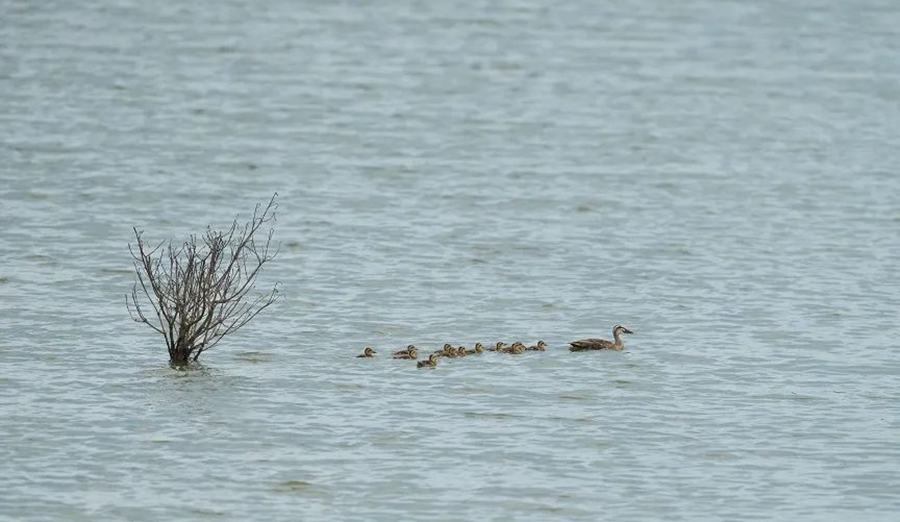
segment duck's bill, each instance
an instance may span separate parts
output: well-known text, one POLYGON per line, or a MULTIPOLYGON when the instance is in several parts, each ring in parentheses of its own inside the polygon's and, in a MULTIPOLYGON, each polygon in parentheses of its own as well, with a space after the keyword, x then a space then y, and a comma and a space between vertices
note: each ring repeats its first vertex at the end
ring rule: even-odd
POLYGON ((623 333, 632 334, 634 333, 632 331, 628 329, 623 327, 623 333))

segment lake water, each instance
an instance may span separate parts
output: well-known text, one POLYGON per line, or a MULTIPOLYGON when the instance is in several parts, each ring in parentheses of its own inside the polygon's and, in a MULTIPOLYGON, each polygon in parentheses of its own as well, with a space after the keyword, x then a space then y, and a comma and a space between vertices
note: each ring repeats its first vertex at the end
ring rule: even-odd
POLYGON ((900 42, 900 5, 890 1, 833 2, 591 1, 351 2, 4 2, 0 13, 0 519, 17 521, 184 520, 586 520, 896 520, 900 509, 900 42), (201 369, 172 371, 161 339, 126 314, 125 297, 134 280, 127 248, 134 225, 154 240, 178 239, 247 213, 278 190, 281 207, 275 229, 282 248, 260 283, 282 282, 286 298, 201 358, 201 369), (548 352, 443 361, 435 372, 383 356, 412 342, 422 346, 547 340, 548 352), (588 336, 608 337, 615 322, 635 330, 622 353, 569 353, 566 342, 588 336), (373 361, 354 358, 369 343, 382 352, 373 361))

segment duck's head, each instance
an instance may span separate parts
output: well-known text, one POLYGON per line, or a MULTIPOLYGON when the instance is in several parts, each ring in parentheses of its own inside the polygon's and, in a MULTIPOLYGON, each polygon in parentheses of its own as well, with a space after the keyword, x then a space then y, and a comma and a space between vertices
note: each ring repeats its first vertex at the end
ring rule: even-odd
POLYGON ((370 347, 366 347, 364 351, 364 355, 367 357, 371 357, 375 355, 377 353, 374 349, 370 347))
POLYGON ((429 357, 429 364, 433 366, 436 366, 438 362, 438 355, 436 354, 431 354, 429 357))
POLYGON ((543 351, 547 350, 546 349, 546 344, 543 340, 539 340, 536 345, 538 350, 543 351))
POLYGON ((446 352, 448 352, 451 347, 452 349, 452 345, 449 343, 445 343, 443 347, 443 350, 446 352))
POLYGON ((507 345, 501 341, 499 342, 497 342, 495 346, 496 351, 500 351, 507 345))
POLYGON ((447 351, 449 356, 452 357, 456 357, 458 354, 457 349, 451 346, 447 351))
POLYGON ((523 346, 525 345, 521 342, 520 341, 516 341, 511 346, 511 348, 525 347, 523 346))
POLYGON ((619 325, 615 325, 613 329, 614 338, 615 337, 621 334, 633 334, 633 332, 627 328, 623 326, 619 325))
POLYGON ((480 343, 476 343, 474 347, 474 351, 477 353, 483 353, 484 349, 483 345, 479 342, 480 343))
POLYGON ((520 342, 518 345, 515 345, 511 347, 511 353, 516 354, 520 354, 524 353, 525 349, 524 344, 523 346, 520 342))
POLYGON ((409 352, 415 350, 416 350, 416 346, 412 344, 409 344, 407 347, 407 351, 409 352))
POLYGON ((417 348, 411 345, 409 346, 407 350, 408 354, 412 359, 416 359, 418 354, 417 349, 417 348))
POLYGON ((467 351, 465 347, 463 346, 461 346, 457 348, 457 352, 459 356, 465 356, 467 355, 467 351))

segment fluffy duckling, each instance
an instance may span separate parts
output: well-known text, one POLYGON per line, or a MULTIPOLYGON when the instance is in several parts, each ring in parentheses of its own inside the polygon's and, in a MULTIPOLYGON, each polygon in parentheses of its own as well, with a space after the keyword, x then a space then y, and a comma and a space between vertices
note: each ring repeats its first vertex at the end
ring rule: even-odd
POLYGON ((455 347, 450 347, 447 351, 447 357, 454 358, 458 357, 458 351, 455 347))
POLYGON ((410 345, 407 350, 398 352, 393 355, 393 359, 410 359, 414 360, 417 359, 418 352, 416 346, 410 345))
POLYGON ((504 352, 506 350, 507 346, 505 343, 498 341, 492 351, 500 352, 504 352))
POLYGON ((531 346, 527 347, 527 350, 532 351, 545 351, 546 349, 546 344, 543 340, 539 340, 536 345, 531 346))
POLYGON ((510 348, 506 350, 506 353, 514 354, 518 355, 523 354, 526 350, 525 346, 521 343, 514 343, 510 348))
POLYGON ((457 351, 458 357, 464 357, 468 355, 466 347, 462 346, 461 346, 457 348, 457 351))
POLYGON ((374 357, 374 355, 378 352, 374 352, 376 351, 370 347, 366 347, 363 353, 363 354, 357 356, 357 358, 369 358, 374 357))
POLYGON ((432 352, 440 356, 447 356, 449 355, 449 351, 452 346, 450 343, 445 343, 442 349, 436 350, 438 351, 432 352))
POLYGON ((404 349, 393 353, 392 356, 396 358, 396 357, 400 356, 400 358, 404 358, 402 356, 409 354, 412 351, 417 351, 417 348, 412 344, 410 344, 404 349))
POLYGON ((570 342, 570 351, 577 351, 600 350, 606 349, 620 351, 624 349, 624 343, 620 336, 623 334, 630 334, 634 333, 622 325, 615 325, 613 329, 613 334, 615 342, 601 339, 586 339, 570 342))
POLYGON ((418 361, 417 368, 436 368, 438 360, 438 354, 431 354, 427 360, 423 361, 418 361))
POLYGON ((475 344, 474 349, 474 354, 482 354, 484 351, 484 346, 480 342, 475 344))

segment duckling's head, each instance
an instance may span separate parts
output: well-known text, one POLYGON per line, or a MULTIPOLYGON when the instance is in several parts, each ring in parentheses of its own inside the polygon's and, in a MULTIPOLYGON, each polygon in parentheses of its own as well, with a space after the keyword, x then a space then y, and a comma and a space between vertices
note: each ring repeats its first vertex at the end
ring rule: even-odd
POLYGON ((429 364, 433 366, 436 366, 438 361, 438 355, 436 354, 431 354, 429 357, 429 364))
POLYGON ((613 329, 614 338, 621 334, 632 334, 633 332, 625 327, 620 325, 615 325, 613 329))
POLYGON ((518 340, 511 345, 511 348, 524 347, 524 344, 518 340))
POLYGON ((496 343, 495 348, 498 351, 502 350, 506 345, 501 341, 496 343))
POLYGON ((417 348, 411 345, 409 346, 407 350, 409 357, 413 359, 416 359, 418 354, 417 349, 417 348))
POLYGON ((483 353, 484 349, 484 348, 481 342, 475 344, 474 349, 475 353, 483 353))
POLYGON ((461 346, 457 348, 457 352, 459 356, 466 356, 467 354, 466 348, 463 346, 461 346))
POLYGON ((445 352, 450 350, 448 349, 452 348, 452 346, 450 343, 445 343, 443 347, 443 349, 445 352))
POLYGON ((523 354, 525 350, 524 346, 520 344, 511 347, 511 353, 516 354, 523 354))
POLYGON ((375 355, 377 352, 373 349, 370 347, 366 347, 364 351, 364 355, 367 357, 371 357, 375 355))
POLYGON ((451 346, 447 351, 450 357, 454 357, 458 356, 458 354, 457 349, 451 346))
POLYGON ((543 351, 547 350, 546 349, 546 344, 543 340, 539 340, 536 345, 538 350, 543 351))

